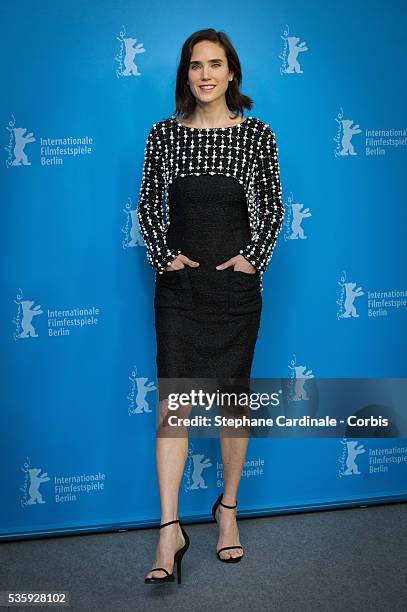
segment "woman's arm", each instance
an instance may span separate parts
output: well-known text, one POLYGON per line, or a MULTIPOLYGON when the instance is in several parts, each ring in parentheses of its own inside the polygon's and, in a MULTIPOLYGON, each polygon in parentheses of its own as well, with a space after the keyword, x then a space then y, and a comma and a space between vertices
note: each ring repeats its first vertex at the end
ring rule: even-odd
POLYGON ((256 232, 256 236, 240 253, 258 270, 264 272, 271 258, 284 217, 284 205, 282 201, 282 193, 280 181, 280 171, 278 157, 278 149, 274 132, 267 126, 258 150, 257 157, 256 194, 259 209, 259 225, 256 232))
POLYGON ((161 152, 159 148, 157 130, 153 125, 147 138, 144 155, 144 165, 137 212, 141 232, 147 247, 147 258, 151 266, 155 268, 159 273, 163 273, 166 267, 176 258, 178 253, 168 248, 166 241, 165 227, 163 219, 163 200, 165 189, 165 183, 161 160, 161 152))

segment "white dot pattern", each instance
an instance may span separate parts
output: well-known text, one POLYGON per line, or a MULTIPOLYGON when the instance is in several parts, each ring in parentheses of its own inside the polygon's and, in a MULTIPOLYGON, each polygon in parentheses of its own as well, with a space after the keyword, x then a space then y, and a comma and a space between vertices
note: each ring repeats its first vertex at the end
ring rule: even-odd
POLYGON ((251 241, 241 249, 240 253, 260 272, 260 285, 263 292, 262 276, 271 258, 284 217, 278 151, 275 136, 269 125, 254 117, 248 117, 241 123, 227 128, 194 128, 181 125, 173 115, 167 119, 153 124, 146 141, 143 173, 137 210, 140 227, 147 249, 147 259, 160 275, 180 252, 169 249, 166 242, 166 234, 170 220, 170 204, 168 196, 169 187, 176 178, 189 175, 222 174, 237 180, 245 190, 251 234, 251 241), (165 220, 163 206, 166 202, 165 220))

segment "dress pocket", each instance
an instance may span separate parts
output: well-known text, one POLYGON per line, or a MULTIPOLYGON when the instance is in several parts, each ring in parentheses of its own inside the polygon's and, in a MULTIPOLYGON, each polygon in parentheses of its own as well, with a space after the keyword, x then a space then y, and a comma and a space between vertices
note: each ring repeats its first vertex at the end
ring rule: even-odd
POLYGON ((155 286, 154 304, 155 308, 174 308, 188 310, 191 308, 192 300, 191 285, 188 273, 187 266, 177 270, 164 272, 163 274, 157 274, 155 286))
POLYGON ((258 271, 254 273, 248 273, 240 271, 233 271, 231 275, 231 283, 229 303, 229 312, 233 314, 243 314, 260 310, 262 305, 262 300, 260 286, 260 275, 258 271))

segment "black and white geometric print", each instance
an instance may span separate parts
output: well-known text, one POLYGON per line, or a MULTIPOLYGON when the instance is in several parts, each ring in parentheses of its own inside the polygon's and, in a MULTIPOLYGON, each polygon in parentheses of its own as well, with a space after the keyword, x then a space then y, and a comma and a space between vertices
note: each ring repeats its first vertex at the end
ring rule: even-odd
POLYGON ((245 190, 251 234, 251 241, 239 251, 260 273, 261 278, 271 258, 284 217, 278 151, 275 136, 269 125, 254 117, 248 117, 241 123, 225 128, 197 128, 184 126, 173 116, 153 124, 146 141, 143 172, 137 211, 141 231, 147 247, 147 259, 160 275, 180 252, 169 249, 166 243, 166 232, 169 226, 170 208, 168 189, 176 178, 192 174, 198 176, 204 174, 222 174, 236 179, 245 190))

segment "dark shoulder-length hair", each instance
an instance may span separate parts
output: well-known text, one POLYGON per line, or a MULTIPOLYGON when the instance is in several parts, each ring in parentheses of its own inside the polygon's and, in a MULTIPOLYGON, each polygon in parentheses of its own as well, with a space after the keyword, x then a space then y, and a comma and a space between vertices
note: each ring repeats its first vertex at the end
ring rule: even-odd
POLYGON ((175 98, 176 109, 174 114, 180 118, 188 118, 193 111, 196 105, 196 100, 191 92, 187 82, 190 62, 194 45, 200 41, 207 40, 218 44, 222 46, 225 52, 228 64, 228 69, 234 73, 234 77, 225 93, 225 97, 227 106, 233 113, 243 115, 243 108, 251 109, 253 105, 253 100, 249 97, 241 93, 240 88, 242 77, 241 65, 236 51, 226 33, 209 28, 197 31, 190 35, 184 43, 182 48, 180 61, 177 71, 175 98))

